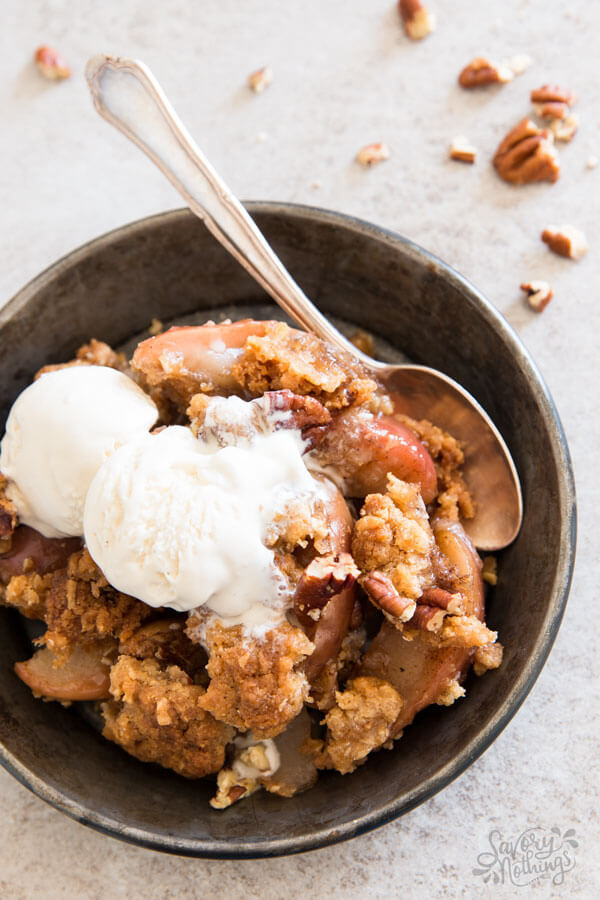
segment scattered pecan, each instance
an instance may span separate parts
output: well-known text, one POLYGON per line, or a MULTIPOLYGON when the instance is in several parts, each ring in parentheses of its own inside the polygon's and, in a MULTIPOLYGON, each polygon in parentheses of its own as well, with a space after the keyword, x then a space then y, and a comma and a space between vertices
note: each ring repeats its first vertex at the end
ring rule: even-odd
POLYGON ((387 160, 390 155, 390 150, 386 144, 380 142, 367 145, 361 148, 358 152, 356 157, 358 162, 365 167, 369 167, 377 163, 387 160))
POLYGON ((526 117, 517 124, 506 136, 500 144, 493 159, 493 163, 499 175, 507 182, 518 185, 542 181, 556 182, 560 173, 560 164, 551 133, 547 130, 541 129, 531 120, 526 117))
POLYGON ((527 301, 533 310, 538 312, 542 312, 551 300, 553 295, 553 291, 549 283, 541 280, 533 280, 529 282, 525 282, 520 285, 521 290, 527 294, 527 301))
POLYGON ((533 61, 529 55, 525 54, 517 54, 509 59, 506 64, 515 76, 521 75, 532 65, 533 61))
POLYGON ((394 620, 400 622, 405 622, 412 618, 415 611, 416 605, 414 601, 399 594, 389 577, 381 572, 373 570, 366 575, 361 581, 362 586, 373 604, 394 620))
POLYGON ((420 40, 426 37, 434 30, 436 22, 435 18, 421 2, 421 0, 399 0, 398 4, 398 8, 407 36, 413 40, 420 40))
POLYGON ((550 127, 554 136, 557 141, 570 142, 573 138, 578 130, 579 118, 576 114, 570 114, 563 120, 555 120, 551 122, 550 127))
POLYGON ((532 103, 546 104, 547 103, 562 103, 568 106, 572 106, 576 103, 577 97, 572 91, 560 87, 556 85, 550 85, 546 84, 539 88, 531 91, 530 98, 532 103))
POLYGON ((457 136, 452 141, 450 145, 449 154, 450 158, 459 161, 474 164, 476 157, 477 149, 468 142, 467 138, 461 136, 457 136))
POLYGON ((506 65, 491 62, 485 57, 475 57, 468 65, 463 68, 458 77, 458 83, 464 88, 469 89, 496 83, 505 83, 513 80, 514 74, 510 67, 506 65))
POLYGON ((450 614, 457 615, 464 615, 465 611, 462 594, 458 593, 453 593, 438 587, 434 587, 425 590, 421 596, 417 601, 417 605, 427 605, 436 607, 444 610, 450 614))
POLYGON ((590 155, 586 162, 586 169, 592 170, 598 167, 600 161, 596 155, 590 155))
POLYGON ((273 70, 267 66, 259 69, 251 73, 248 77, 247 82, 250 89, 256 93, 260 93, 273 82, 273 70))
POLYGON ((322 609, 332 597, 353 586, 360 573, 350 553, 343 553, 331 554, 315 558, 306 568, 300 578, 294 594, 294 608, 301 621, 306 622, 308 616, 308 623, 313 617, 314 611, 322 609))
POLYGON ((570 225, 564 225, 559 228, 547 228, 542 232, 541 237, 542 241, 547 244, 552 251, 558 255, 573 259, 580 259, 589 249, 585 234, 580 230, 570 225))
POLYGON ((441 631, 445 618, 448 614, 447 610, 435 606, 423 604, 418 604, 412 617, 411 624, 421 630, 436 633, 441 631))
POLYGON ((46 45, 42 45, 35 50, 34 60, 39 70, 43 77, 49 80, 62 80, 68 78, 71 74, 71 70, 61 55, 53 48, 46 45))
POLYGON ((554 101, 535 105, 536 114, 541 118, 546 119, 565 119, 569 113, 569 106, 565 103, 554 101))

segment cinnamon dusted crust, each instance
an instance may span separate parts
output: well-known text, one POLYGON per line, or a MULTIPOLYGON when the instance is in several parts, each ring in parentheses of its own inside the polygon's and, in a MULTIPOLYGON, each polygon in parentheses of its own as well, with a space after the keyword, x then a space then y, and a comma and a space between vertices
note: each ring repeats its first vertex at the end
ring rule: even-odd
POLYGON ((86 550, 80 550, 69 557, 67 568, 42 576, 34 572, 13 577, 7 586, 5 601, 7 605, 15 607, 29 618, 39 618, 45 621, 48 628, 42 640, 53 652, 66 658, 76 644, 111 636, 124 641, 135 632, 142 622, 155 611, 147 605, 112 588, 93 561, 86 550))
POLYGON ((398 717, 402 706, 402 699, 396 690, 387 682, 373 676, 361 676, 349 682, 345 691, 336 693, 336 704, 327 714, 324 721, 328 729, 326 742, 322 752, 317 759, 317 767, 322 768, 333 768, 343 774, 350 772, 363 762, 371 751, 381 747, 390 739, 391 727, 398 717))
POLYGON ((457 520, 460 516, 464 518, 471 518, 476 514, 473 500, 460 471, 464 461, 464 454, 461 442, 427 420, 415 420, 405 415, 397 414, 396 418, 413 430, 429 452, 435 464, 438 483, 438 495, 436 502, 443 517, 457 520))
POLYGON ((365 574, 374 571, 381 572, 389 578, 399 595, 414 601, 421 596, 425 588, 434 584, 435 580, 432 564, 432 558, 435 542, 427 514, 418 486, 400 480, 389 474, 388 479, 388 488, 385 494, 372 494, 367 496, 353 531, 352 540, 352 553, 357 564, 365 574))
POLYGON ((233 375, 243 389, 255 395, 261 395, 267 391, 288 389, 296 394, 313 396, 330 409, 340 409, 351 405, 369 402, 376 392, 377 384, 356 360, 349 357, 341 360, 339 354, 334 355, 322 341, 310 334, 290 329, 285 323, 275 323, 268 326, 264 336, 256 335, 248 337, 242 356, 232 369, 233 375))
POLYGON ((125 354, 115 352, 108 344, 92 338, 89 343, 81 346, 78 350, 74 359, 65 363, 44 366, 36 373, 35 380, 44 374, 66 368, 83 365, 93 365, 113 368, 125 372, 129 369, 125 354))
POLYGON ((288 723, 298 715, 308 694, 308 685, 305 675, 296 669, 299 663, 313 651, 313 645, 301 630, 285 623, 266 632, 263 640, 245 638, 241 626, 225 628, 219 623, 209 628, 206 639, 209 656, 207 671, 211 679, 206 694, 202 699, 202 706, 218 719, 243 731, 251 729, 256 739, 273 737, 283 731, 288 723))
POLYGON ((110 688, 114 700, 102 705, 105 724, 103 735, 142 761, 157 763, 188 778, 198 778, 216 772, 224 765, 226 745, 234 736, 234 730, 222 722, 218 722, 201 706, 205 688, 192 683, 191 679, 177 666, 169 666, 164 670, 155 659, 140 660, 122 654, 110 671, 110 688))

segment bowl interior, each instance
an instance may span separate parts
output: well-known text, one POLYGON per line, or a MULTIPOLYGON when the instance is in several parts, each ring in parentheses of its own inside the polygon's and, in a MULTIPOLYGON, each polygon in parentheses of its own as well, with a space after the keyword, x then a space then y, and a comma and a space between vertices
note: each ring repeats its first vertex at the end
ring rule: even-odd
MULTIPOLYGON (((501 555, 498 584, 488 599, 488 625, 497 629, 506 654, 502 667, 480 679, 469 677, 466 699, 449 708, 430 708, 420 715, 391 752, 383 751, 350 776, 324 773, 315 788, 289 801, 261 792, 221 813, 207 806, 214 786, 206 781, 188 781, 157 767, 138 763, 91 728, 75 710, 36 701, 13 674, 12 664, 30 655, 30 645, 19 615, 0 609, 0 756, 7 767, 35 792, 74 817, 124 839, 173 852, 204 856, 268 856, 313 848, 358 834, 405 812, 444 786, 480 754, 516 711, 542 667, 558 627, 566 599, 574 551, 575 505, 569 458, 560 424, 537 370, 506 323, 472 287, 444 264, 401 238, 354 219, 303 207, 272 204, 249 204, 250 212, 294 276, 323 311, 372 332, 419 363, 435 366, 462 383, 488 411, 508 443, 523 482, 525 517, 519 539, 501 555)), ((263 292, 188 211, 175 211, 132 224, 79 249, 44 272, 0 312, 0 426, 16 396, 42 364, 67 360, 91 335, 118 346, 148 327, 152 316, 168 322, 198 311, 234 309, 240 318, 267 301, 263 292)))

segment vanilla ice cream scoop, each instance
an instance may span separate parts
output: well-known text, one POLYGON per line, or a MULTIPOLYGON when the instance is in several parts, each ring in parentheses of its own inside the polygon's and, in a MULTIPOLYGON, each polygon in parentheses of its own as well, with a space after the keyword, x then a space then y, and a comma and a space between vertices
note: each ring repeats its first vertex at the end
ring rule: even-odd
POLYGON ((129 378, 117 370, 99 366, 74 366, 44 374, 20 394, 10 411, 0 449, 0 471, 10 480, 6 495, 16 504, 20 521, 34 528, 47 537, 79 536, 83 534, 83 509, 88 488, 99 467, 121 445, 140 434, 147 433, 157 420, 158 412, 152 400, 129 378))
POLYGON ((114 587, 153 606, 167 606, 184 612, 204 605, 228 624, 239 623, 251 629, 282 613, 289 601, 289 588, 274 563, 274 553, 265 544, 265 537, 272 520, 300 495, 320 497, 321 486, 309 473, 302 458, 303 444, 298 432, 285 430, 258 435, 235 446, 220 446, 214 441, 197 440, 187 427, 171 426, 156 434, 141 437, 116 450, 98 471, 89 489, 84 516, 85 541, 92 557, 114 587))

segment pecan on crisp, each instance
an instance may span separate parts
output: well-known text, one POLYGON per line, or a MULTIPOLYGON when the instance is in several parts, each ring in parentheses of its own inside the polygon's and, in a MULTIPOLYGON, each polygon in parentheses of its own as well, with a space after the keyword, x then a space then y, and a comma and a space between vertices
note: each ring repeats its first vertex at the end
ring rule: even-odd
POLYGON ((475 147, 463 136, 457 136, 451 142, 449 150, 449 156, 451 159, 471 164, 475 162, 477 151, 475 147))
POLYGON ((417 605, 429 605, 446 611, 447 613, 455 615, 464 615, 465 613, 463 598, 460 593, 452 593, 444 589, 436 587, 426 589, 417 601, 417 605))
POLYGON ((42 76, 49 80, 63 80, 71 76, 71 71, 63 57, 52 47, 46 45, 42 45, 35 50, 34 59, 35 63, 42 76))
POLYGON ((282 389, 277 391, 266 391, 262 398, 253 402, 261 405, 269 422, 274 430, 294 428, 300 430, 307 449, 314 449, 319 443, 327 426, 331 421, 331 414, 317 399, 308 395, 298 395, 287 389, 282 389))
POLYGON ((407 36, 413 40, 420 40, 426 37, 434 30, 436 22, 435 17, 423 4, 420 0, 399 0, 398 4, 398 8, 403 24, 407 36))
POLYGON ((501 178, 509 183, 520 185, 542 181, 556 182, 560 173, 560 164, 557 152, 553 145, 553 137, 549 131, 538 127, 532 120, 526 117, 519 122, 505 137, 500 144, 493 159, 493 164, 501 178))
POLYGON ((548 228, 543 231, 541 235, 542 241, 548 245, 549 249, 558 255, 576 260, 582 257, 589 249, 587 240, 585 234, 580 230, 570 225, 564 225, 559 228, 548 228))
POLYGON ((372 570, 361 581, 362 586, 372 603, 391 619, 401 623, 405 622, 412 618, 416 607, 415 601, 400 594, 394 586, 390 578, 380 571, 372 570))
POLYGON ((247 82, 250 89, 256 93, 261 93, 273 82, 273 70, 268 66, 259 69, 251 73, 248 77, 247 82))
POLYGON ((532 90, 530 96, 531 102, 535 104, 558 103, 562 103, 572 107, 577 101, 577 97, 575 93, 567 89, 562 88, 556 85, 550 85, 546 84, 539 88, 532 90))
POLYGON ((506 83, 512 80, 515 75, 509 66, 502 64, 493 63, 485 57, 476 57, 463 68, 458 77, 458 82, 463 88, 470 89, 497 83, 506 83))
POLYGON ((359 150, 356 158, 359 163, 366 167, 370 167, 377 163, 383 162, 389 158, 390 154, 389 147, 384 143, 379 142, 366 145, 359 150))
POLYGON ((313 559, 301 576, 296 588, 294 596, 294 609, 300 620, 307 624, 319 618, 319 612, 332 597, 353 586, 360 573, 350 553, 343 552, 338 554, 329 554, 313 559))
MULTIPOLYGON (((551 300, 553 295, 553 291, 549 283, 542 280, 533 280, 529 282, 525 282, 520 285, 521 290, 525 292, 527 296, 527 301, 531 308, 538 312, 542 312, 551 300)), ((488 580, 484 574, 484 579, 488 580)))
POLYGON ((447 610, 436 606, 424 604, 418 604, 410 623, 420 630, 436 633, 441 631, 445 618, 448 614, 447 610))

